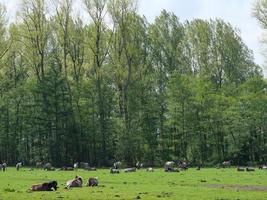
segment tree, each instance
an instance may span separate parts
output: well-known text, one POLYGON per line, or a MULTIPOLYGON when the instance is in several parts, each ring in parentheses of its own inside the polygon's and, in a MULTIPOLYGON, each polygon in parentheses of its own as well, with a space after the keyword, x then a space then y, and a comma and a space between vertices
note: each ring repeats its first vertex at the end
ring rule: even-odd
POLYGON ((153 78, 155 82, 154 88, 157 94, 156 100, 158 109, 158 126, 160 150, 161 158, 164 159, 168 154, 165 143, 165 139, 167 132, 165 125, 166 117, 165 119, 167 107, 166 102, 166 90, 169 78, 174 71, 178 71, 183 74, 188 72, 186 71, 189 70, 185 68, 183 64, 182 51, 182 43, 184 34, 184 30, 183 26, 175 15, 163 10, 160 16, 156 18, 155 22, 149 28, 149 35, 151 52, 150 56, 152 68, 153 78))

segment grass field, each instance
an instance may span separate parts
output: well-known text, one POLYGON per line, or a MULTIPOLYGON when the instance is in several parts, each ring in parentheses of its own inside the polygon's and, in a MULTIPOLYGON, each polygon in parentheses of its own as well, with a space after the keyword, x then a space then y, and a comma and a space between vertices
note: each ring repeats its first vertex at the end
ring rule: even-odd
POLYGON ((262 200, 267 199, 267 171, 245 172, 238 172, 234 169, 204 169, 197 171, 194 169, 190 169, 186 172, 172 173, 163 172, 163 169, 157 169, 152 174, 144 170, 140 170, 135 173, 130 173, 110 174, 108 170, 100 170, 93 172, 81 170, 77 172, 55 171, 49 172, 41 170, 28 171, 25 167, 18 171, 13 168, 8 168, 6 172, 0 172, 0 200, 30 200, 45 199, 49 200, 53 199, 96 200, 117 200, 121 199, 130 200, 138 199, 157 200, 170 199, 179 200, 183 199, 194 200, 258 200, 262 200), (91 188, 86 187, 67 190, 64 187, 66 181, 73 178, 77 174, 83 177, 84 183, 90 177, 99 177, 99 187, 91 188), (57 180, 60 188, 55 192, 26 192, 32 184, 41 183, 50 180, 57 180))

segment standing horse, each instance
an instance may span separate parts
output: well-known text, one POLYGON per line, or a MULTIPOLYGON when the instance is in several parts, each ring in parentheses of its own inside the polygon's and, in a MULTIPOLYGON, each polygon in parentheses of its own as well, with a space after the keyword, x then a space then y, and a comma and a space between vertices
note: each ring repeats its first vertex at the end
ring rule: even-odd
POLYGON ((113 165, 114 169, 119 169, 120 168, 122 163, 120 162, 115 162, 113 165))
POLYGON ((3 171, 5 171, 7 167, 7 165, 5 161, 2 165, 3 171))
POLYGON ((167 161, 164 166, 164 168, 165 172, 169 172, 174 171, 174 167, 175 163, 174 161, 167 161))
POLYGON ((224 161, 222 164, 223 168, 230 168, 231 166, 231 162, 233 161, 230 160, 228 161, 224 161))
POLYGON ((18 172, 21 166, 22 168, 22 162, 20 162, 16 164, 16 169, 18 172))

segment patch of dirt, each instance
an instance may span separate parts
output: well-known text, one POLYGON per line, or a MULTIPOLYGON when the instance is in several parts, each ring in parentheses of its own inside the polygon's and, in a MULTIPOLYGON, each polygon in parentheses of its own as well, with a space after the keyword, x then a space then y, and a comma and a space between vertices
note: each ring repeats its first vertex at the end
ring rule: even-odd
POLYGON ((212 188, 230 189, 240 190, 251 191, 258 191, 267 192, 267 186, 261 186, 245 185, 228 185, 214 184, 210 184, 212 185, 207 185, 207 187, 212 188))

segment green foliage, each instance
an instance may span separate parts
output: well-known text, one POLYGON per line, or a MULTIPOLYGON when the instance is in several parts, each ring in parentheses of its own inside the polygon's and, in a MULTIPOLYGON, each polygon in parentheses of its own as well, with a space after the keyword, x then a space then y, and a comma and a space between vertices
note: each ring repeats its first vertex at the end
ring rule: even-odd
POLYGON ((167 160, 187 160, 193 164, 215 164, 227 159, 232 160, 236 164, 244 164, 250 162, 262 163, 267 161, 266 115, 267 111, 266 84, 258 67, 254 62, 252 53, 241 39, 239 32, 228 23, 221 20, 204 20, 198 19, 181 23, 177 16, 164 10, 150 25, 137 11, 136 1, 126 0, 83 0, 83 5, 90 20, 84 21, 78 17, 74 17, 71 0, 60 0, 53 13, 45 0, 25 0, 22 4, 18 20, 7 27, 4 8, 0 7, 0 159, 12 164, 22 160, 25 164, 33 164, 38 161, 52 162, 56 167, 79 161, 89 162, 90 165, 109 166, 116 160, 121 160, 131 166, 140 161, 152 165, 160 165, 167 160))

